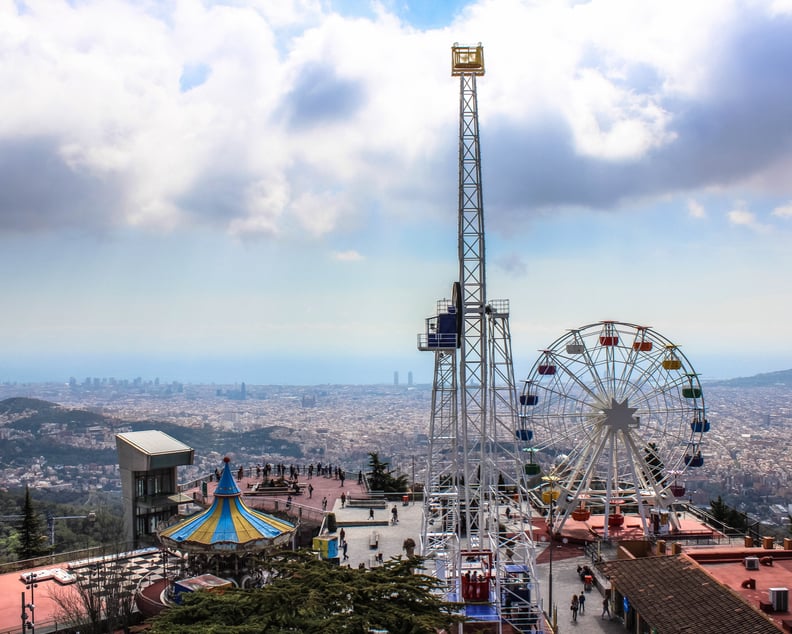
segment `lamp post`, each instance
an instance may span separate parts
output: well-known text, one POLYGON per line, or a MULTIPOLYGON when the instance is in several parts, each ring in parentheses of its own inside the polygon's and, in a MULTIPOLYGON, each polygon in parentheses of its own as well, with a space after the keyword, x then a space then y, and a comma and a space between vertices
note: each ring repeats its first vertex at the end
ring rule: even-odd
POLYGON ((553 593, 553 548, 554 544, 553 531, 553 519, 555 502, 552 498, 552 488, 551 491, 551 497, 549 513, 549 569, 549 580, 548 589, 550 612, 552 616, 554 614, 553 593))
POLYGON ((27 623, 28 615, 26 611, 26 605, 25 600, 26 596, 24 590, 21 594, 21 616, 22 634, 25 634, 27 627, 27 623))
POLYGON ((35 634, 35 607, 34 590, 38 585, 36 581, 37 573, 33 572, 27 576, 26 589, 30 590, 30 603, 25 602, 26 597, 25 592, 21 592, 22 613, 21 611, 22 626, 23 634, 28 630, 35 634), (26 610, 30 610, 30 616, 28 621, 28 615, 26 610))
POLYGON ((549 482, 549 503, 548 522, 549 546, 549 567, 548 598, 551 617, 555 615, 555 610, 553 602, 553 560, 554 534, 555 491, 555 485, 559 478, 554 475, 542 476, 542 480, 549 482))
POLYGON ((412 476, 411 480, 412 506, 415 502, 415 457, 413 454, 412 459, 412 476))
POLYGON ((47 512, 47 523, 50 533, 50 543, 53 561, 54 561, 55 533, 55 520, 80 519, 87 519, 92 523, 96 521, 96 515, 94 512, 90 512, 86 515, 58 516, 54 516, 51 512, 47 512))

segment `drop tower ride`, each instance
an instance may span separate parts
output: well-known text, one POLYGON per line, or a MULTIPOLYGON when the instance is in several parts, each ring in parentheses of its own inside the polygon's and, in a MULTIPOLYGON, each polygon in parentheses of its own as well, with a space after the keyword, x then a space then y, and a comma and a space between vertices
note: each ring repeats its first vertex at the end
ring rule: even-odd
POLYGON ((519 419, 512 358, 508 300, 487 300, 485 242, 476 80, 485 73, 482 46, 459 46, 452 46, 452 75, 460 78, 458 236, 459 279, 453 283, 451 298, 438 301, 436 314, 426 320, 426 330, 418 336, 418 349, 434 353, 434 373, 420 553, 427 558, 426 566, 441 582, 449 600, 463 602, 468 618, 496 624, 500 633, 507 624, 516 631, 528 631, 541 626, 539 589, 535 569, 535 554, 526 484, 526 460, 530 458, 529 444, 532 434, 519 419))

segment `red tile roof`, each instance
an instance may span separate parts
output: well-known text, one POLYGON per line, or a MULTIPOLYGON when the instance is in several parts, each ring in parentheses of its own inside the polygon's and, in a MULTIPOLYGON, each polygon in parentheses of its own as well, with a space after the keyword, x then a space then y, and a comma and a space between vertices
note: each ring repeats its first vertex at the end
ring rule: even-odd
POLYGON ((642 618, 660 634, 682 634, 688 632, 699 634, 778 634, 779 628, 726 587, 720 584, 697 564, 685 555, 673 555, 606 562, 598 566, 604 575, 610 577, 612 585, 620 594, 626 597, 642 618))

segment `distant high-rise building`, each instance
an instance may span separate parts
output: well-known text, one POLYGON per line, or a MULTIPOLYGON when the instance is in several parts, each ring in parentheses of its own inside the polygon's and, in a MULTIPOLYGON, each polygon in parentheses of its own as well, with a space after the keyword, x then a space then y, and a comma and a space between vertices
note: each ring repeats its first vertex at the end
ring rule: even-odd
POLYGON ((399 384, 399 375, 398 371, 394 371, 394 377, 393 382, 394 386, 398 386, 399 384))
POLYGON ((302 407, 306 408, 309 407, 316 407, 316 395, 302 395, 302 407))
POLYGON ((408 377, 407 382, 408 380, 408 386, 411 387, 413 386, 413 375, 412 371, 409 371, 408 373, 408 377))

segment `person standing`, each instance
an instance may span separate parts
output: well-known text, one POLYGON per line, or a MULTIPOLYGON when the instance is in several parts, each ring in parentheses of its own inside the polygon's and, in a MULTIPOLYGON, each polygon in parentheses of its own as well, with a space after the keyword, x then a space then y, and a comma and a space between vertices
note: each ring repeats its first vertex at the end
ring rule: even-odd
POLYGON ((606 614, 607 614, 609 619, 611 618, 611 615, 609 607, 609 600, 607 596, 604 597, 602 605, 604 605, 603 606, 601 618, 604 619, 606 614))
POLYGON ((392 517, 392 524, 394 525, 398 524, 398 510, 396 505, 394 504, 391 511, 392 517))
POLYGON ((372 520, 374 519, 374 510, 371 506, 369 509, 369 519, 372 520))
POLYGON ((584 614, 585 610, 585 606, 586 598, 584 592, 581 592, 578 599, 579 612, 581 615, 584 614))
POLYGON ((342 545, 343 557, 343 561, 347 561, 349 559, 347 551, 348 549, 348 544, 345 540, 342 545))
POLYGON ((574 593, 571 602, 570 609, 572 613, 572 621, 576 623, 579 606, 578 599, 578 596, 574 593))

